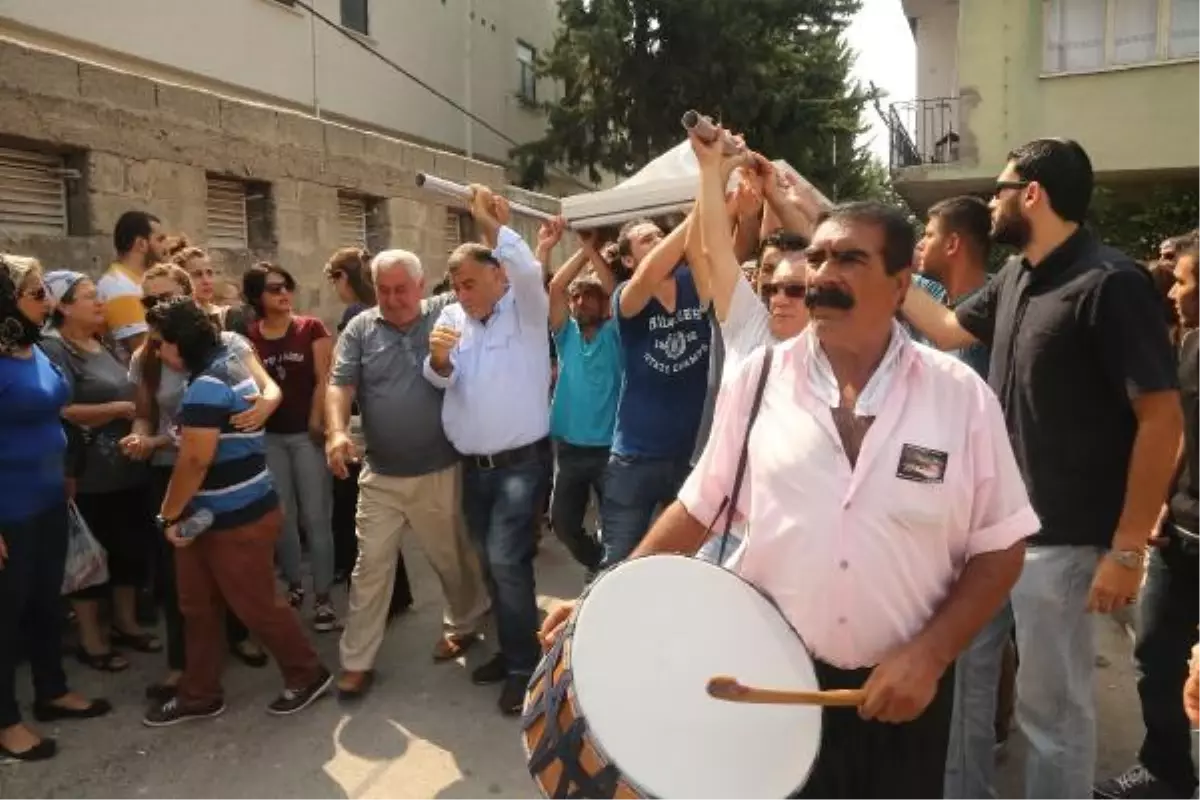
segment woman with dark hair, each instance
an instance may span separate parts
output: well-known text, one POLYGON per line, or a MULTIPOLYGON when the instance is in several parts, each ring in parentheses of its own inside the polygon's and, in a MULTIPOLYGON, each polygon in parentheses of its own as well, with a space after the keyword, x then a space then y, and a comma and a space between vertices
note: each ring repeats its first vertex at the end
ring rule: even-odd
POLYGON ((57 305, 51 316, 51 326, 41 344, 47 356, 63 371, 71 391, 71 402, 63 409, 63 419, 83 431, 85 443, 75 501, 82 516, 108 554, 109 583, 90 587, 71 595, 81 639, 75 654, 79 662, 95 670, 113 672, 125 670, 130 664, 111 644, 149 654, 159 652, 163 646, 156 635, 142 630, 137 620, 137 590, 147 585, 149 561, 153 539, 152 510, 147 502, 148 472, 143 464, 123 453, 120 443, 130 432, 136 411, 134 385, 128 379, 127 368, 101 338, 106 328, 104 308, 94 283, 81 273, 63 270, 47 274, 45 283, 57 305), (100 600, 111 598, 111 627, 106 632, 101 623, 100 600))
POLYGON ((266 423, 267 460, 276 484, 284 514, 283 532, 278 544, 278 556, 293 607, 301 608, 304 598, 301 568, 302 553, 299 522, 302 518, 311 561, 314 598, 314 628, 321 633, 336 630, 340 626, 329 596, 334 577, 333 537, 331 528, 332 482, 324 454, 324 396, 331 364, 332 342, 328 331, 319 318, 293 314, 292 299, 297 284, 289 272, 278 265, 262 262, 251 267, 243 277, 243 294, 258 316, 250 326, 247 334, 260 358, 284 394, 282 403, 266 423))
MULTIPOLYGON (((139 390, 138 412, 131 434, 120 443, 129 457, 149 461, 151 468, 150 493, 154 510, 161 506, 177 455, 176 420, 188 376, 162 363, 158 352, 160 339, 151 335, 130 361, 129 377, 139 390)), ((186 658, 182 614, 179 607, 172 546, 162 537, 157 536, 157 588, 165 623, 168 675, 164 681, 151 685, 146 692, 149 699, 164 701, 173 695, 184 670, 186 658)), ((234 425, 244 432, 260 428, 281 400, 282 394, 256 357, 248 341, 236 333, 222 332, 219 340, 250 372, 261 390, 252 409, 233 418, 234 425)), ((158 303, 178 297, 194 297, 192 279, 183 268, 174 264, 160 264, 146 271, 142 279, 142 303, 148 310, 158 303)), ((264 667, 267 657, 234 613, 226 614, 226 635, 231 653, 248 666, 264 667)))
MULTIPOLYGON (((334 287, 339 299, 346 307, 337 328, 339 336, 353 318, 376 303, 375 293, 370 276, 370 255, 360 248, 343 248, 336 251, 324 268, 325 277, 334 287)), ((335 581, 349 583, 358 553, 358 544, 356 530, 356 512, 358 496, 358 480, 361 470, 361 464, 356 463, 347 467, 348 475, 344 478, 333 477, 332 524, 334 543, 335 581)), ((393 617, 411 607, 413 599, 402 552, 398 556, 396 578, 389 608, 389 617, 393 617)), ((350 432, 360 453, 366 451, 361 436, 361 420, 356 403, 351 408, 350 432)))
POLYGON ((207 312, 222 331, 232 331, 245 335, 247 322, 243 308, 220 304, 217 294, 217 281, 218 275, 206 251, 198 247, 191 246, 186 237, 179 237, 169 249, 171 263, 185 270, 191 282, 193 299, 207 312))
POLYGON ((15 695, 16 665, 21 651, 28 655, 35 690, 34 715, 40 721, 101 716, 112 709, 107 700, 88 700, 68 690, 61 656, 62 616, 61 595, 68 540, 68 514, 65 460, 67 445, 60 415, 70 396, 66 378, 36 345, 49 310, 48 295, 35 259, 0 255, 0 757, 28 761, 48 759, 56 754, 55 740, 42 737, 23 724, 15 695))

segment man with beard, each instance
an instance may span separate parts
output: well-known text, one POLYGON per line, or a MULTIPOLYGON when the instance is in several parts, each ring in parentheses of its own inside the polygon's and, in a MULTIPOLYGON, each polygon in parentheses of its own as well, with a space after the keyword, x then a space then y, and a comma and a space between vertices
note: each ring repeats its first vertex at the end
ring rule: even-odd
MULTIPOLYGON (((811 651, 822 689, 864 688, 866 697, 858 708, 825 708, 820 752, 802 797, 935 797, 941 793, 953 689, 953 660, 997 610, 1021 570, 1023 539, 1037 528, 995 397, 977 375, 955 358, 915 345, 894 318, 911 280, 913 232, 903 214, 880 204, 854 203, 834 208, 818 227, 807 253, 809 326, 800 335, 748 358, 720 393, 712 438, 676 501, 660 518, 633 556, 670 552, 693 553, 728 509, 751 530, 730 568, 771 597, 811 651), (747 468, 741 489, 730 490, 743 457, 747 468), (752 420, 753 397, 761 391, 761 404, 752 420)), ((556 637, 570 604, 551 612, 543 627, 543 646, 556 637)))
POLYGON ((909 292, 902 311, 939 349, 954 350, 979 342, 991 348, 989 381, 999 396, 1025 481, 1043 526, 1030 543, 1021 577, 1012 593, 1020 662, 1017 681, 1017 721, 1028 743, 1025 795, 1031 797, 1082 797, 1090 794, 1095 764, 1096 728, 1092 678, 1096 653, 1090 612, 1111 613, 1135 600, 1143 572, 1143 553, 1171 479, 1182 423, 1173 356, 1154 287, 1145 271, 1123 254, 1100 243, 1084 223, 1092 193, 1093 173, 1087 153, 1074 141, 1041 138, 1014 150, 998 179, 992 204, 992 239, 1020 250, 989 284, 951 311, 919 291, 909 292))
POLYGON ((1200 456, 1197 438, 1200 372, 1197 346, 1200 320, 1197 243, 1193 241, 1180 247, 1175 263, 1175 283, 1171 292, 1182 332, 1178 369, 1184 416, 1184 434, 1174 481, 1160 516, 1147 569, 1134 654, 1138 670, 1138 688, 1146 732, 1138 757, 1138 763, 1119 776, 1098 784, 1092 797, 1109 798, 1193 798, 1197 785, 1188 721, 1178 699, 1178 688, 1186 678, 1188 654, 1197 640, 1197 596, 1200 592, 1200 550, 1197 546, 1198 508, 1200 504, 1196 471, 1200 456))
POLYGON ((145 339, 148 330, 142 305, 141 279, 145 271, 156 263, 166 260, 168 243, 157 216, 141 211, 127 211, 120 216, 114 228, 113 241, 117 259, 105 272, 97 283, 98 298, 105 304, 105 317, 109 333, 119 346, 126 361, 145 339))

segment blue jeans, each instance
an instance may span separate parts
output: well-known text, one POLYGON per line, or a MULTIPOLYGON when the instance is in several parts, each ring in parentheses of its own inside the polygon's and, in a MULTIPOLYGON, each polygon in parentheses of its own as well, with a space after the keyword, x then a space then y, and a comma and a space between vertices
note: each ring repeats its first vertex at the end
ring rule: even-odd
POLYGON ((500 648, 510 675, 531 675, 540 659, 540 647, 537 639, 538 619, 533 562, 535 554, 534 522, 541 509, 536 507, 546 488, 548 465, 541 460, 490 469, 480 469, 468 459, 464 470, 463 509, 468 530, 479 553, 495 616, 500 648))
POLYGON ((997 614, 976 636, 955 662, 955 693, 945 771, 944 798, 996 798, 994 785, 997 699, 997 690, 1000 682, 1004 651, 1014 627, 1012 605, 1006 602, 997 614))
POLYGON ((1096 760, 1096 716, 1093 677, 1096 650, 1092 615, 1086 612, 1087 597, 1102 553, 1101 548, 1086 546, 1028 546, 1023 571, 1011 594, 1019 658, 1016 685, 1016 721, 1028 744, 1024 796, 1043 798, 1078 798, 1091 796, 1096 760))
POLYGON ((649 528, 657 510, 673 502, 679 490, 689 474, 691 467, 687 456, 676 459, 652 459, 613 454, 609 459, 604 476, 604 494, 601 506, 601 542, 603 549, 601 569, 607 568, 626 559, 639 544, 649 528))
POLYGON ((555 445, 555 468, 550 510, 552 524, 555 534, 579 563, 589 570, 595 570, 600 562, 602 551, 598 538, 584 528, 584 523, 588 505, 594 492, 599 503, 603 501, 603 477, 609 457, 608 448, 581 447, 558 441, 555 445))
POLYGON ((323 451, 306 432, 293 434, 266 434, 267 463, 280 498, 284 519, 282 532, 276 547, 276 555, 288 584, 301 584, 302 550, 298 523, 302 518, 308 541, 313 578, 313 592, 319 596, 329 595, 334 575, 334 550, 332 528, 332 480, 323 451))

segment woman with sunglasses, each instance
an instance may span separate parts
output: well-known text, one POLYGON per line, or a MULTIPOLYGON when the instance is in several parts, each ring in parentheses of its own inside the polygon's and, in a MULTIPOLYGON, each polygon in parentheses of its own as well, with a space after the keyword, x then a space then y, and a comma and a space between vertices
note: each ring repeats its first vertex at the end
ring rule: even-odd
POLYGON ((297 284, 289 271, 279 266, 264 262, 252 266, 243 277, 243 294, 257 316, 247 333, 259 356, 283 391, 283 402, 266 424, 267 462, 283 507, 284 522, 277 552, 293 607, 301 608, 304 597, 301 568, 302 555, 299 524, 302 519, 312 566, 314 601, 314 628, 319 632, 335 631, 340 626, 329 596, 335 571, 331 522, 332 484, 324 453, 324 395, 330 369, 332 342, 328 330, 319 318, 293 314, 292 298, 297 284))
MULTIPOLYGON (((370 254, 359 248, 344 248, 336 251, 324 268, 326 278, 334 288, 340 301, 347 306, 336 329, 339 335, 356 315, 376 304, 375 292, 370 277, 370 254)), ((361 471, 361 463, 349 464, 347 478, 333 477, 332 523, 335 558, 335 580, 349 584, 358 553, 358 544, 356 532, 356 512, 358 496, 358 478, 361 471)), ((387 616, 391 619, 409 609, 414 602, 402 552, 398 556, 396 578, 387 616)), ((350 430, 359 453, 365 452, 365 444, 361 438, 361 421, 356 403, 351 410, 350 430)))
POLYGON ((186 237, 180 237, 171 249, 171 263, 185 270, 190 278, 193 298, 214 320, 222 331, 232 331, 245 335, 247 323, 244 310, 235 306, 220 305, 217 289, 217 273, 206 251, 198 247, 191 246, 186 237))
MULTIPOLYGON (((173 430, 188 376, 163 363, 158 354, 159 339, 152 331, 146 342, 132 357, 128 377, 138 388, 138 412, 131 434, 120 444, 131 458, 150 461, 151 501, 157 509, 165 495, 177 453, 173 430)), ((165 621, 168 674, 164 681, 151 685, 146 692, 148 698, 163 704, 174 695, 186 663, 182 616, 176 591, 174 549, 164 537, 158 535, 156 551, 157 587, 165 621)), ((221 335, 222 344, 243 362, 259 387, 260 393, 251 409, 233 419, 235 426, 244 431, 260 428, 282 399, 282 394, 256 357, 248 341, 236 333, 226 332, 221 335)), ((146 271, 142 280, 142 303, 147 311, 158 303, 182 296, 193 296, 193 285, 187 271, 174 264, 160 264, 146 271)), ((268 659, 238 618, 231 611, 226 618, 226 631, 230 652, 249 667, 264 667, 268 659)))
POLYGON ((147 653, 162 651, 158 637, 141 629, 136 612, 137 591, 147 584, 151 549, 154 540, 153 509, 147 502, 148 472, 143 464, 125 455, 119 443, 130 433, 135 413, 135 389, 120 358, 102 340, 106 327, 104 307, 93 281, 81 273, 63 270, 49 273, 44 280, 57 306, 51 314, 50 326, 40 346, 65 375, 71 390, 71 402, 62 410, 64 419, 84 432, 83 466, 78 477, 75 501, 85 521, 107 553, 110 582, 78 591, 71 596, 81 639, 75 654, 79 662, 97 671, 114 672, 126 670, 130 664, 112 645, 147 653), (100 600, 111 599, 111 629, 105 630, 101 623, 100 600))
POLYGON ((40 721, 101 716, 112 709, 106 699, 89 700, 68 689, 61 656, 62 621, 61 594, 68 536, 67 486, 64 466, 67 446, 60 415, 69 398, 68 380, 36 345, 50 306, 37 260, 14 256, 0 256, 0 758, 28 761, 48 759, 56 754, 55 740, 41 736, 22 723, 15 693, 15 670, 22 651, 29 659, 35 691, 34 716, 40 721))

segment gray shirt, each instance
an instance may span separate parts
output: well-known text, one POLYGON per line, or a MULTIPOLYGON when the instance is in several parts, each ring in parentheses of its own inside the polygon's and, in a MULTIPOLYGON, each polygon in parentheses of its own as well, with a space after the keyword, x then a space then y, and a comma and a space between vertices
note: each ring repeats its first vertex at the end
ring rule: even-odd
MULTIPOLYGON (((71 392, 69 404, 91 405, 122 401, 131 402, 135 400, 135 386, 129 381, 126 368, 112 351, 104 347, 94 353, 82 350, 70 344, 54 331, 43 338, 41 346, 46 355, 57 364, 66 378, 71 392)), ((125 458, 118 443, 131 432, 132 422, 127 419, 118 419, 83 431, 84 446, 82 469, 78 477, 77 491, 82 494, 102 494, 136 487, 148 478, 144 464, 125 458)))
POLYGON ((366 447, 366 463, 372 471, 388 476, 410 477, 432 473, 453 465, 460 457, 446 438, 442 423, 443 393, 423 377, 422 365, 429 351, 429 336, 441 311, 455 299, 450 293, 423 299, 420 317, 404 330, 385 321, 377 308, 367 309, 349 322, 338 340, 330 381, 336 386, 355 386, 366 447))

